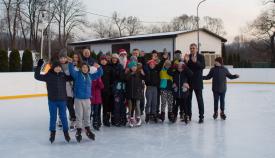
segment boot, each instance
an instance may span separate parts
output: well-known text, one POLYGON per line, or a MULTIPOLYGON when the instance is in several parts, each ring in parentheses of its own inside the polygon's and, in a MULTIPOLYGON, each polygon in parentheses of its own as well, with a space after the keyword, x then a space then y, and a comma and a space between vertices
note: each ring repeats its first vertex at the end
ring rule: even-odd
POLYGON ((154 114, 156 115, 153 115, 153 121, 156 123, 158 123, 158 114, 154 114))
POLYGON ((184 119, 184 113, 182 112, 180 112, 180 119, 183 123, 184 119))
POLYGON ((220 115, 221 119, 226 120, 226 116, 223 111, 222 113, 221 111, 220 115))
POLYGON ((68 131, 64 131, 64 136, 66 141, 69 142, 70 142, 71 139, 69 134, 68 131))
POLYGON ((77 141, 77 142, 81 142, 82 138, 81 131, 82 133, 82 129, 81 128, 77 128, 77 131, 75 136, 77 141))
POLYGON ((160 119, 163 123, 165 119, 165 112, 161 112, 160 117, 160 119))
POLYGON ((199 119, 199 124, 202 124, 204 121, 204 119, 202 118, 199 119))
POLYGON ((141 126, 142 122, 141 118, 139 117, 137 117, 136 120, 137 123, 136 124, 137 126, 141 126))
POLYGON ((218 112, 214 112, 213 116, 214 120, 216 120, 218 116, 218 112))
POLYGON ((189 119, 188 115, 185 115, 184 117, 184 121, 186 124, 190 123, 189 122, 188 123, 189 119))
POLYGON ((92 140, 95 140, 95 134, 91 132, 93 131, 90 130, 90 127, 85 127, 87 137, 92 140))
POLYGON ((52 144, 55 140, 56 131, 51 131, 49 140, 52 144))
POLYGON ((150 115, 148 114, 146 114, 145 119, 146 125, 148 123, 150 119, 150 115))

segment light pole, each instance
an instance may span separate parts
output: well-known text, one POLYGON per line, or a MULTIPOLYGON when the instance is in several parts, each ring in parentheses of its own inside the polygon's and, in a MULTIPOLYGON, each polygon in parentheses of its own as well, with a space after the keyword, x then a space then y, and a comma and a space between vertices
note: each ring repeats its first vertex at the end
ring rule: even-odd
POLYGON ((51 5, 51 0, 48 0, 48 57, 50 61, 51 57, 51 11, 50 13, 51 9, 50 11, 51 7, 50 9, 51 5))
POLYGON ((206 1, 207 0, 202 0, 202 2, 201 0, 197 6, 197 38, 198 52, 200 52, 200 38, 199 35, 200 37, 199 30, 200 32, 199 23, 199 8, 202 3, 206 1))
POLYGON ((40 55, 40 59, 44 58, 43 57, 43 49, 44 45, 43 47, 44 41, 44 12, 47 11, 43 8, 42 8, 38 11, 41 12, 42 16, 42 21, 41 36, 41 42, 40 55))

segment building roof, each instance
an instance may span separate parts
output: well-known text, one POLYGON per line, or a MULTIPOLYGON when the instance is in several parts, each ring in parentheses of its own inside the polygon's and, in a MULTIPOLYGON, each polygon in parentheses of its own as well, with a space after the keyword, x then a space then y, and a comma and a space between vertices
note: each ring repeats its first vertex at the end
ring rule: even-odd
MULTIPOLYGON (((95 39, 83 41, 73 42, 68 44, 68 45, 73 46, 85 45, 94 44, 107 43, 120 42, 132 40, 143 40, 156 39, 171 38, 176 37, 179 35, 194 32, 198 31, 196 30, 188 30, 186 31, 167 32, 160 33, 144 34, 139 35, 129 36, 114 38, 107 38, 95 39)), ((206 29, 203 28, 199 30, 202 31, 220 39, 221 39, 222 42, 226 42, 228 40, 206 29)))

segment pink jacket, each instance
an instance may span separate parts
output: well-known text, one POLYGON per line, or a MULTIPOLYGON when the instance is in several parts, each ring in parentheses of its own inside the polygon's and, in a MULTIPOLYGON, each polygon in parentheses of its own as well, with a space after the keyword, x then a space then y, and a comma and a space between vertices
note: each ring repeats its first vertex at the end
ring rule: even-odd
POLYGON ((93 80, 92 83, 91 92, 92 90, 92 95, 93 95, 91 99, 91 101, 92 105, 97 104, 102 104, 102 101, 101 92, 104 87, 104 85, 101 79, 101 78, 96 79, 98 80, 93 80))

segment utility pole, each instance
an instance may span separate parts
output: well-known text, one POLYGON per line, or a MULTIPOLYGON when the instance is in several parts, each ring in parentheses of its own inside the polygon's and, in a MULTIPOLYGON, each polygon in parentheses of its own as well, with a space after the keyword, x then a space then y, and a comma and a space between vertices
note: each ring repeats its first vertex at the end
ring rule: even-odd
POLYGON ((52 59, 51 58, 51 7, 50 9, 51 5, 51 0, 48 0, 48 57, 49 59, 48 60, 52 59))
POLYGON ((201 0, 197 6, 197 40, 198 52, 200 52, 200 37, 199 30, 200 32, 199 23, 199 8, 202 3, 206 1, 207 0, 202 0, 202 2, 201 0))

